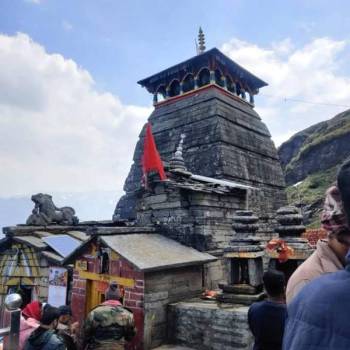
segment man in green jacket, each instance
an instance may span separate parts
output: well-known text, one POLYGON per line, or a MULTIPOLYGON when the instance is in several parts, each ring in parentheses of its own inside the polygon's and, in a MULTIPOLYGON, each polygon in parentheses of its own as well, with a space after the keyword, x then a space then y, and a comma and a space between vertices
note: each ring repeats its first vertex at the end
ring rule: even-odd
POLYGON ((105 293, 106 301, 92 310, 88 315, 84 325, 83 345, 86 350, 123 350, 126 342, 130 341, 136 333, 136 330, 134 324, 134 318, 132 312, 123 307, 120 301, 120 294, 118 290, 118 286, 114 283, 112 283, 105 293))

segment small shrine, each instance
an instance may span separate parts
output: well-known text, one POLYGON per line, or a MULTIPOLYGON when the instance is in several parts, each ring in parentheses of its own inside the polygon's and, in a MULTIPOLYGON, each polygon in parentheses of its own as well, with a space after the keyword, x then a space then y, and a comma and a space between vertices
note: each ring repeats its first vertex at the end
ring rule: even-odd
POLYGON ((256 234, 259 228, 258 221, 258 217, 254 215, 252 211, 245 210, 243 211, 236 211, 233 221, 233 227, 235 234, 228 247, 224 249, 224 257, 228 260, 231 272, 229 284, 220 284, 219 286, 224 292, 218 296, 218 301, 225 302, 243 304, 250 304, 263 298, 264 294, 262 289, 263 283, 262 279, 263 273, 263 261, 264 251, 256 234))
POLYGON ((284 272, 287 280, 300 264, 310 256, 314 252, 307 239, 302 236, 306 229, 303 223, 303 218, 298 209, 293 206, 286 206, 277 210, 276 214, 277 226, 275 229, 280 238, 271 243, 276 247, 267 251, 268 254, 271 259, 270 266, 284 272))

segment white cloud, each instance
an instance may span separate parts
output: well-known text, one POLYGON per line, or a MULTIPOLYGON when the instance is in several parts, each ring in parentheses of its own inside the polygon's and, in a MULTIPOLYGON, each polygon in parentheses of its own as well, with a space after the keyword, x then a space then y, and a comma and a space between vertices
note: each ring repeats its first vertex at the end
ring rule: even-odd
POLYGON ((12 36, 0 35, 0 162, 1 166, 0 179, 0 196, 4 196, 43 191, 55 192, 113 190, 121 190, 130 166, 136 141, 141 128, 151 111, 150 107, 124 105, 117 96, 110 93, 97 91, 93 79, 89 73, 74 62, 58 54, 48 54, 43 47, 32 41, 25 33, 12 36))
POLYGON ((62 23, 62 27, 66 32, 70 32, 73 28, 73 25, 69 22, 65 20, 63 20, 62 23))
POLYGON ((301 47, 297 47, 289 38, 268 47, 261 47, 235 38, 222 46, 222 51, 241 65, 267 82, 269 86, 261 89, 261 93, 256 98, 257 109, 263 119, 267 124, 277 145, 284 141, 295 132, 322 120, 329 119, 346 108, 299 102, 290 100, 298 100, 329 104, 350 105, 350 77, 345 76, 340 73, 340 58, 347 46, 346 41, 339 41, 328 38, 317 38, 301 47))

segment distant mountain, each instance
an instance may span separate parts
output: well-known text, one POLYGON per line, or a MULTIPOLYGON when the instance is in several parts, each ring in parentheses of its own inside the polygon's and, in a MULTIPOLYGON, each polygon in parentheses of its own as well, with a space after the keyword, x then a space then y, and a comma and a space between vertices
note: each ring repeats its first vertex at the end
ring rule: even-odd
POLYGON ((311 226, 319 226, 319 215, 321 211, 323 203, 325 190, 335 181, 338 167, 350 156, 350 109, 331 119, 314 125, 298 133, 293 136, 279 147, 278 152, 285 176, 287 187, 288 198, 291 203, 302 207, 305 217, 311 226))
MULTIPOLYGON (((53 196, 53 200, 57 207, 66 206, 70 206, 74 208, 80 221, 93 220, 111 220, 117 202, 122 193, 115 191, 100 191, 98 192, 70 193, 49 193, 53 196)), ((0 198, 0 227, 1 227, 25 223, 33 208, 34 205, 29 196, 19 196, 7 198, 0 198)))

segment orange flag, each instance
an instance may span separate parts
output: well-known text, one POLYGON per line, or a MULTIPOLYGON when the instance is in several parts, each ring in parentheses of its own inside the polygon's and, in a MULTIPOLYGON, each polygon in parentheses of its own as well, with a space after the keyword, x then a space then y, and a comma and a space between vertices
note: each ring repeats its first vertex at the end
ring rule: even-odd
POLYGON ((146 133, 144 141, 144 149, 142 159, 142 163, 143 177, 145 181, 147 178, 147 174, 152 171, 156 171, 159 175, 161 180, 165 180, 166 176, 164 170, 163 164, 158 151, 156 147, 155 141, 152 132, 150 122, 147 125, 146 133))

